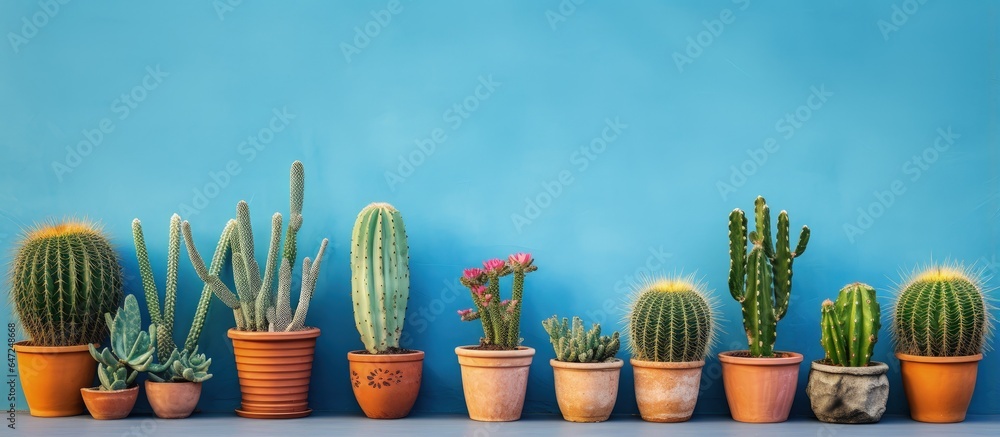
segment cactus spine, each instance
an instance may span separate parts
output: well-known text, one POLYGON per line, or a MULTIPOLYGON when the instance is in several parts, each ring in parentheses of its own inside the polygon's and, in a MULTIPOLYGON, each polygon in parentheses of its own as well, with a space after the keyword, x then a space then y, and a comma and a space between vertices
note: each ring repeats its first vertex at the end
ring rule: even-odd
POLYGON ((690 278, 671 278, 650 281, 640 287, 631 300, 626 318, 630 349, 634 358, 645 361, 664 362, 688 362, 704 360, 715 340, 715 301, 709 297, 702 285, 694 283, 690 278))
POLYGON ((399 348, 399 342, 403 327, 409 293, 408 247, 404 223, 398 210, 388 203, 371 203, 359 213, 352 232, 351 260, 352 276, 352 296, 356 326, 367 351, 373 354, 391 352, 399 348))
POLYGON ((896 343, 896 351, 905 354, 938 357, 971 356, 983 353, 993 322, 989 304, 985 297, 979 276, 958 264, 933 266, 913 275, 901 288, 895 305, 893 333, 896 343))
POLYGON ((66 346, 101 342, 108 330, 102 320, 103 314, 116 312, 123 297, 122 269, 117 256, 106 236, 92 223, 70 221, 57 224, 43 225, 28 231, 17 244, 9 275, 11 287, 10 294, 21 324, 35 346, 66 346))
POLYGON ((789 220, 786 211, 779 212, 776 243, 772 246, 769 208, 764 198, 759 196, 755 201, 756 229, 749 232, 749 242, 754 245, 748 254, 747 220, 743 211, 737 208, 732 211, 729 217, 730 262, 729 287, 733 298, 741 303, 743 321, 748 341, 750 356, 755 357, 773 357, 777 322, 781 320, 787 312, 791 290, 793 260, 804 253, 811 233, 807 226, 803 226, 795 252, 791 251, 789 236, 789 220))
POLYGON ((567 318, 562 318, 561 323, 558 317, 554 315, 550 318, 543 321, 542 325, 550 337, 550 343, 554 346, 556 360, 566 362, 594 363, 613 360, 619 349, 620 345, 619 332, 615 332, 610 336, 602 336, 600 324, 594 323, 590 330, 585 330, 582 320, 574 315, 571 326, 567 318))
POLYGON ((124 307, 112 318, 111 313, 105 313, 105 321, 110 331, 111 337, 111 348, 104 348, 99 354, 92 344, 88 344, 89 352, 98 363, 98 375, 101 382, 100 390, 123 390, 133 385, 138 373, 149 369, 154 359, 155 352, 156 324, 151 324, 148 332, 142 330, 141 316, 135 296, 130 294, 126 297, 124 307))
POLYGON ((846 286, 839 292, 836 302, 828 300, 823 302, 821 316, 821 343, 826 352, 826 359, 833 365, 856 367, 861 367, 869 365, 881 326, 880 309, 875 290, 866 284, 854 283, 846 286))

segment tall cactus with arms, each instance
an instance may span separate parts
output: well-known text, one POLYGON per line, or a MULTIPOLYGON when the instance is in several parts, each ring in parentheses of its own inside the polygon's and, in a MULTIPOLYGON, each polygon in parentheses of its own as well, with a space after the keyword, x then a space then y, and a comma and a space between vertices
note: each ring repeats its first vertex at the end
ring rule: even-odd
POLYGON ((366 349, 371 354, 393 352, 399 349, 399 341, 403 328, 409 292, 408 248, 405 229, 401 214, 389 203, 371 203, 359 213, 352 232, 351 260, 352 276, 352 296, 356 325, 366 349))
POLYGON ((876 291, 866 284, 854 283, 846 286, 839 292, 836 302, 828 300, 823 301, 821 315, 821 343, 826 353, 827 360, 834 365, 853 367, 863 367, 869 365, 881 326, 880 315, 880 306, 876 299, 876 291))
POLYGON ((755 230, 749 232, 749 241, 753 246, 748 254, 747 220, 743 211, 738 208, 732 211, 729 217, 730 261, 729 286, 732 297, 742 304, 742 315, 751 357, 773 357, 777 322, 781 320, 787 312, 791 290, 793 260, 804 253, 811 233, 807 226, 803 226, 795 252, 791 251, 789 236, 789 219, 786 211, 779 212, 776 243, 772 245, 769 208, 764 198, 759 196, 755 199, 755 230))

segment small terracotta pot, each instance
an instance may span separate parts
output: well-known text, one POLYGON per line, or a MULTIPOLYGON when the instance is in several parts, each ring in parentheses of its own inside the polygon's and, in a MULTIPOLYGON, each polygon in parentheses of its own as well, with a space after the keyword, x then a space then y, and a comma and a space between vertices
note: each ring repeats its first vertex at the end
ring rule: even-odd
POLYGON ((535 350, 529 347, 520 347, 516 350, 498 351, 473 349, 477 346, 462 346, 455 349, 461 368, 464 393, 470 418, 474 420, 492 422, 514 421, 520 419, 526 391, 529 369, 535 350))
POLYGON ((624 364, 623 360, 616 358, 612 361, 593 363, 563 362, 551 358, 550 363, 553 369, 555 390, 558 404, 564 420, 574 422, 603 422, 609 418, 617 399, 620 371, 624 364))
POLYGON ((418 396, 422 378, 422 363, 425 355, 423 351, 415 351, 411 353, 374 355, 360 351, 354 351, 347 354, 353 391, 359 404, 367 417, 375 419, 396 419, 406 417, 411 410, 418 396))
POLYGON ((983 354, 955 357, 927 357, 896 353, 900 363, 904 391, 909 404, 911 418, 918 421, 936 423, 952 423, 964 421, 973 394, 977 377, 978 364, 983 354))
POLYGON ((94 419, 103 420, 112 420, 125 418, 129 415, 133 408, 137 398, 138 392, 138 385, 124 390, 107 391, 103 391, 98 388, 83 388, 79 389, 88 411, 94 419))
POLYGON ((45 417, 57 417, 78 415, 84 413, 84 403, 80 390, 93 386, 98 364, 90 354, 87 345, 79 345, 60 347, 34 346, 28 341, 14 343, 13 349, 17 352, 17 366, 23 392, 32 416, 45 417))
POLYGON ((145 383, 145 390, 147 398, 156 416, 165 419, 177 419, 189 417, 196 407, 202 390, 202 383, 188 382, 156 382, 148 380, 145 383))
POLYGON ((630 362, 633 368, 636 397, 641 419, 652 422, 681 422, 689 420, 693 414, 699 393, 701 376, 704 361, 682 362, 659 362, 631 359, 630 362))
POLYGON ((772 358, 752 358, 748 356, 734 356, 734 354, 747 354, 747 351, 731 351, 718 354, 721 363, 725 391, 731 414, 734 420, 752 423, 775 423, 787 420, 796 393, 799 368, 803 355, 792 352, 774 352, 780 357, 772 358))
POLYGON ((235 410, 239 416, 251 418, 295 418, 308 416, 312 411, 308 406, 308 393, 316 341, 321 332, 318 328, 309 328, 301 331, 285 332, 255 332, 230 329, 227 334, 233 341, 234 352, 242 395, 241 409, 235 410))

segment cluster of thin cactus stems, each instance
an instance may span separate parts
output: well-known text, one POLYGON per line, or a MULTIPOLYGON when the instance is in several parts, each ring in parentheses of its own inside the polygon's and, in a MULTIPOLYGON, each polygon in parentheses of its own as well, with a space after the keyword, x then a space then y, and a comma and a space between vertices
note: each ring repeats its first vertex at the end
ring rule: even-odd
POLYGON ((470 289, 475 308, 457 311, 463 321, 481 320, 484 332, 480 347, 515 350, 520 344, 520 318, 523 299, 524 278, 527 273, 537 270, 529 253, 510 254, 507 261, 493 259, 485 261, 482 268, 467 268, 460 279, 461 283, 470 289), (512 297, 508 300, 500 300, 500 278, 513 274, 512 297))

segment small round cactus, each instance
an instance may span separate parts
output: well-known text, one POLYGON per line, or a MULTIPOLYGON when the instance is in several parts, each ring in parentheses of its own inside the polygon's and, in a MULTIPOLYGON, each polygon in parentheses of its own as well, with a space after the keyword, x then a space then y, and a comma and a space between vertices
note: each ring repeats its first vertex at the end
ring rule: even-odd
POLYGON ((647 361, 664 362, 687 362, 703 360, 708 354, 716 335, 715 324, 715 301, 707 295, 702 284, 696 283, 689 278, 672 278, 647 281, 637 292, 632 300, 626 320, 629 337, 629 346, 634 358, 647 361))
POLYGON ((992 324, 989 304, 985 298, 979 275, 957 264, 934 265, 913 274, 900 288, 894 310, 893 331, 897 352, 912 355, 939 357, 970 356, 982 353, 992 324))

